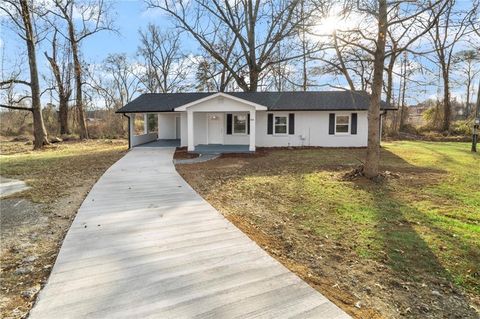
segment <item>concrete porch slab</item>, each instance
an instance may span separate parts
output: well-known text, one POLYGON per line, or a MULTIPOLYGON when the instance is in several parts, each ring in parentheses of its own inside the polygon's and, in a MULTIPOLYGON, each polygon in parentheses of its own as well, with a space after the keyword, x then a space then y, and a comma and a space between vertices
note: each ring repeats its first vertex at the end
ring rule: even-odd
POLYGON ((180 139, 158 139, 158 140, 135 146, 136 147, 179 147, 180 145, 180 139))
POLYGON ((195 149, 192 153, 209 154, 233 153, 252 153, 249 149, 249 145, 238 145, 218 144, 200 144, 196 146, 195 145, 195 149))

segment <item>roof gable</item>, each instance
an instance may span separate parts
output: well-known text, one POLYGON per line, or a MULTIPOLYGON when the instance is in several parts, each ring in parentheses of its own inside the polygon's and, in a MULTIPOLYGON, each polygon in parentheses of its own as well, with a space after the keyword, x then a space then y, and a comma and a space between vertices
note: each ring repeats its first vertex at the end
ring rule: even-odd
POLYGON ((219 92, 202 98, 184 105, 175 108, 175 111, 185 111, 189 108, 201 103, 217 98, 224 98, 236 101, 253 107, 257 110, 267 110, 267 106, 256 103, 243 98, 234 96, 234 95, 221 92, 219 92))

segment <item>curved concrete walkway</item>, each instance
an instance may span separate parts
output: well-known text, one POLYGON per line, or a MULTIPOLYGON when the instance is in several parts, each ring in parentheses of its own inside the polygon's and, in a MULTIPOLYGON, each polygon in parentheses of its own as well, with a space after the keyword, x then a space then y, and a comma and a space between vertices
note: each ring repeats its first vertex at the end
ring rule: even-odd
POLYGON ((172 163, 174 148, 143 147, 134 149, 110 168, 95 185, 83 203, 65 239, 50 277, 30 315, 31 318, 259 318, 349 318, 345 313, 267 254, 198 195, 177 173, 172 163))

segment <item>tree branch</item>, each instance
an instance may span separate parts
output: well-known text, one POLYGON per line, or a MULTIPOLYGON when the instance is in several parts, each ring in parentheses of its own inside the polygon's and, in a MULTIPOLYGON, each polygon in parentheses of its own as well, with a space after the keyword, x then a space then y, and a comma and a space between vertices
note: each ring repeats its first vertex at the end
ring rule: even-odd
POLYGON ((11 105, 0 104, 0 107, 9 109, 20 110, 33 112, 33 109, 28 107, 11 106, 11 105))

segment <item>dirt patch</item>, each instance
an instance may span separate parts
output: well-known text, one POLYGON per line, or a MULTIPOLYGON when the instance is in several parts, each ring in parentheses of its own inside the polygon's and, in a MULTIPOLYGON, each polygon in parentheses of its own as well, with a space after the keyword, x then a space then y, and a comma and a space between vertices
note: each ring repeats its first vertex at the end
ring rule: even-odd
MULTIPOLYGON (((340 178, 344 181, 352 181, 357 179, 361 179, 365 178, 364 166, 359 166, 347 172, 340 178)), ((394 173, 390 171, 383 171, 379 173, 379 175, 374 179, 378 182, 386 180, 384 179, 393 178, 400 178, 400 174, 394 173)))
POLYGON ((227 153, 221 154, 220 158, 250 158, 263 157, 267 155, 269 151, 268 149, 264 148, 256 148, 258 149, 254 152, 248 153, 227 153))
POLYGON ((27 224, 40 224, 45 222, 45 217, 42 213, 43 205, 39 204, 35 204, 25 199, 4 199, 0 200, 0 205, 2 209, 2 214, 0 214, 0 224, 2 228, 2 242, 7 241, 11 234, 18 232, 18 229, 27 224))
POLYGON ((0 254, 1 278, 0 318, 25 318, 30 310, 38 293, 46 282, 53 266, 64 237, 72 222, 80 205, 90 189, 105 170, 124 154, 126 142, 122 141, 113 143, 108 141, 88 141, 80 142, 57 143, 57 146, 34 152, 30 149, 16 148, 17 142, 1 142, 4 157, 0 158, 3 174, 24 179, 31 185, 31 189, 0 200, 1 212, 0 224, 1 230, 1 250, 0 254))
POLYGON ((199 154, 195 153, 188 152, 186 147, 177 147, 174 154, 174 159, 190 159, 199 157, 199 154))
POLYGON ((1 247, 2 297, 0 305, 2 317, 22 318, 27 315, 41 287, 46 283, 64 237, 80 205, 94 182, 94 180, 87 181, 85 186, 75 188, 71 194, 60 199, 56 202, 49 205, 41 204, 36 204, 21 198, 0 200, 2 211, 1 225, 2 231, 1 237, 2 243, 1 247))

